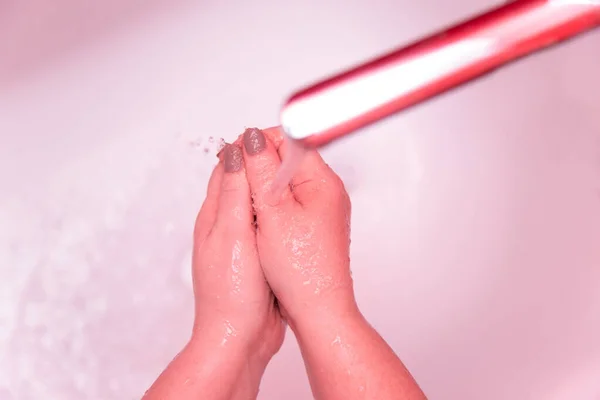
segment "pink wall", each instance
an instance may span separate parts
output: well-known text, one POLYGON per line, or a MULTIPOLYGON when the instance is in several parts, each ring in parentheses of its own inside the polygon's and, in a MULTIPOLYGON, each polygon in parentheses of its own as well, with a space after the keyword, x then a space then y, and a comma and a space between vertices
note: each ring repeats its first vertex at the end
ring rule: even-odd
MULTIPOLYGON (((137 1, 105 1, 93 14, 73 1, 63 0, 52 10, 41 1, 0 2, 0 63, 0 284, 0 400, 138 398, 188 337, 192 314, 189 266, 190 231, 215 157, 203 153, 211 136, 232 139, 247 125, 273 125, 283 96, 298 86, 489 6, 495 2, 438 0, 361 2, 355 1, 259 2, 219 5, 215 2, 178 2, 177 8, 165 0, 154 0, 147 10, 137 1), (43 14, 43 26, 30 23, 43 14)), ((529 59, 371 129, 327 150, 324 155, 345 180, 353 200, 353 269, 359 300, 366 315, 398 352, 432 399, 490 400, 517 399, 581 400, 600 398, 600 116, 599 31, 560 47, 529 59)), ((263 380, 261 399, 306 399, 310 394, 298 350, 291 334, 263 380)))

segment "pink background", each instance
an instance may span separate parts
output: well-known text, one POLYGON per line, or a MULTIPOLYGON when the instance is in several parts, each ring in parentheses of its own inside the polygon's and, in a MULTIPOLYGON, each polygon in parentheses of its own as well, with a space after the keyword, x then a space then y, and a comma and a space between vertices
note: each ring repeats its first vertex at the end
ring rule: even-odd
MULTIPOLYGON (((232 139, 246 127, 275 125, 278 108, 285 96, 296 87, 490 6, 496 2, 475 0, 441 0, 254 2, 105 0, 101 2, 0 0, 0 400, 138 399, 188 338, 192 317, 189 258, 191 226, 204 195, 208 173, 216 160, 209 137, 232 139)), ((491 400, 510 399, 584 400, 600 398, 600 77, 600 31, 509 67, 484 79, 372 128, 324 151, 325 158, 345 180, 353 201, 353 270, 359 302, 366 316, 398 352, 431 399, 491 400)), ((291 333, 265 375, 261 399, 305 399, 311 396, 299 353, 291 333)))

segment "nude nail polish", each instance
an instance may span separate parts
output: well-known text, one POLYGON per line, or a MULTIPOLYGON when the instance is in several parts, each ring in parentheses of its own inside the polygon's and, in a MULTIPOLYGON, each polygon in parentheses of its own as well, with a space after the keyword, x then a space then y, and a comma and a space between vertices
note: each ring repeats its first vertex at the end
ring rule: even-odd
POLYGON ((243 154, 241 148, 235 145, 227 144, 223 150, 223 158, 224 168, 225 172, 230 173, 237 172, 242 168, 243 160, 243 154))
POLYGON ((256 128, 247 128, 243 135, 243 140, 246 151, 249 155, 254 155, 259 153, 263 151, 266 147, 266 139, 262 131, 256 128))

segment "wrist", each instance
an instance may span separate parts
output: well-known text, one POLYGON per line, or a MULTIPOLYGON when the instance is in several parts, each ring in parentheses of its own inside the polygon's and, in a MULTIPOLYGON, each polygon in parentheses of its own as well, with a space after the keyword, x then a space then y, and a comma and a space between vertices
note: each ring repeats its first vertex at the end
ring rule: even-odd
POLYGON ((194 335, 181 352, 177 355, 144 396, 147 400, 195 399, 201 396, 207 396, 211 398, 244 399, 253 398, 253 394, 257 391, 260 379, 249 367, 248 357, 235 346, 221 346, 213 341, 209 336, 194 335))
POLYGON ((307 307, 297 310, 288 317, 289 326, 297 337, 319 335, 319 333, 330 328, 330 327, 344 325, 348 323, 363 318, 359 310, 353 295, 348 296, 342 296, 334 298, 329 298, 325 301, 313 306, 307 307))
POLYGON ((203 318, 201 323, 195 323, 188 346, 195 352, 201 352, 211 358, 216 358, 225 362, 243 365, 250 365, 254 369, 265 369, 273 354, 265 354, 262 338, 247 337, 246 332, 227 321, 203 318))
POLYGON ((187 358, 194 360, 195 370, 193 374, 196 379, 212 382, 218 382, 231 390, 226 397, 236 400, 244 400, 256 398, 261 380, 270 358, 266 359, 258 352, 241 341, 230 341, 226 343, 222 341, 216 341, 209 335, 203 335, 196 331, 182 352, 187 358))

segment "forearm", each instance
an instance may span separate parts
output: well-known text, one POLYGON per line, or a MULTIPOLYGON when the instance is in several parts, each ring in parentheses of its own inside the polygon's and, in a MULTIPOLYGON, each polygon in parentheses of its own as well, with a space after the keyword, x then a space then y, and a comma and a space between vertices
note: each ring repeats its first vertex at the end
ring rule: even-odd
POLYGON ((315 399, 340 399, 421 400, 426 398, 410 374, 393 351, 375 330, 367 322, 355 306, 340 312, 329 312, 325 310, 315 313, 309 318, 297 320, 291 326, 297 337, 305 362, 315 399))
POLYGON ((224 346, 219 343, 213 343, 208 340, 192 339, 169 365, 143 397, 143 400, 193 400, 201 399, 212 400, 244 400, 255 399, 258 393, 259 384, 267 364, 260 362, 251 357, 244 349, 233 346, 224 346))

